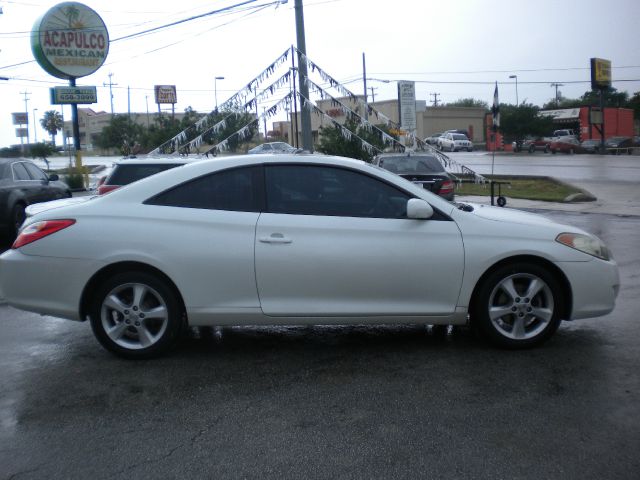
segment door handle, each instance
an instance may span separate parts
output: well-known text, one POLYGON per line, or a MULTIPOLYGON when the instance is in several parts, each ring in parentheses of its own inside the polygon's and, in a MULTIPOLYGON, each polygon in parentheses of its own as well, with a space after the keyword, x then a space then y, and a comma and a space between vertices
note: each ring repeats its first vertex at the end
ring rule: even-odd
POLYGON ((293 243, 291 239, 286 237, 280 233, 274 233, 269 236, 259 237, 259 241, 263 243, 278 244, 288 244, 293 243))

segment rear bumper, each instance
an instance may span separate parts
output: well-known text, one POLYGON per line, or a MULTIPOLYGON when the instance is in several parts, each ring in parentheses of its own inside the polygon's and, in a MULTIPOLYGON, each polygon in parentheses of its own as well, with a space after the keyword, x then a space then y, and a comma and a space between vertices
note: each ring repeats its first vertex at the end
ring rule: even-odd
POLYGON ((10 306, 20 309, 47 315, 75 320, 83 320, 79 314, 80 299, 84 288, 91 276, 100 267, 85 260, 62 258, 45 257, 26 255, 17 250, 9 250, 0 256, 0 294, 10 306))

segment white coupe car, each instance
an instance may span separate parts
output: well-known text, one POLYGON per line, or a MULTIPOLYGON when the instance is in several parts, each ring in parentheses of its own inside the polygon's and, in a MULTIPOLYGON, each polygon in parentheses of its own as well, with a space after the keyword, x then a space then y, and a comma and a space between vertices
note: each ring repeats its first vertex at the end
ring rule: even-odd
POLYGON ((28 218, 12 248, 0 256, 0 293, 12 307, 74 320, 89 320, 99 342, 112 352, 130 358, 149 357, 168 350, 184 325, 235 325, 389 323, 472 325, 494 344, 508 348, 530 347, 549 339, 561 321, 600 316, 612 311, 619 288, 618 268, 600 239, 575 227, 559 224, 534 214, 500 208, 451 203, 386 170, 353 160, 333 157, 290 155, 251 155, 193 163, 154 175, 91 201, 45 211, 28 218))

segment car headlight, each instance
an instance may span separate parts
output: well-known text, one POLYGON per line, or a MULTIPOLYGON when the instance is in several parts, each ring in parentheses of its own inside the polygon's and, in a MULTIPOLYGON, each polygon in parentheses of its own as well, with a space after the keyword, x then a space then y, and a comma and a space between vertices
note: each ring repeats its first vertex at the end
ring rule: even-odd
POLYGON ((598 238, 594 236, 576 233, 561 233, 556 237, 556 241, 569 247, 604 260, 611 260, 611 252, 603 242, 598 238))

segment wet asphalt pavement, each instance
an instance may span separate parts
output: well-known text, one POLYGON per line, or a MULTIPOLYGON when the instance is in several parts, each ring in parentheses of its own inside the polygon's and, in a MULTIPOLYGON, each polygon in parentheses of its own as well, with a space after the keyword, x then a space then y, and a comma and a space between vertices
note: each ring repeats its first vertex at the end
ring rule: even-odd
POLYGON ((171 355, 151 361, 137 362, 123 361, 105 352, 92 337, 89 325, 33 315, 0 305, 0 479, 257 478, 274 478, 637 479, 640 468, 640 345, 639 301, 640 218, 610 215, 545 212, 547 216, 596 232, 610 245, 620 266, 622 286, 615 312, 605 317, 563 324, 549 343, 534 350, 513 352, 490 349, 465 328, 444 333, 417 326, 277 328, 228 328, 192 330, 171 355))

